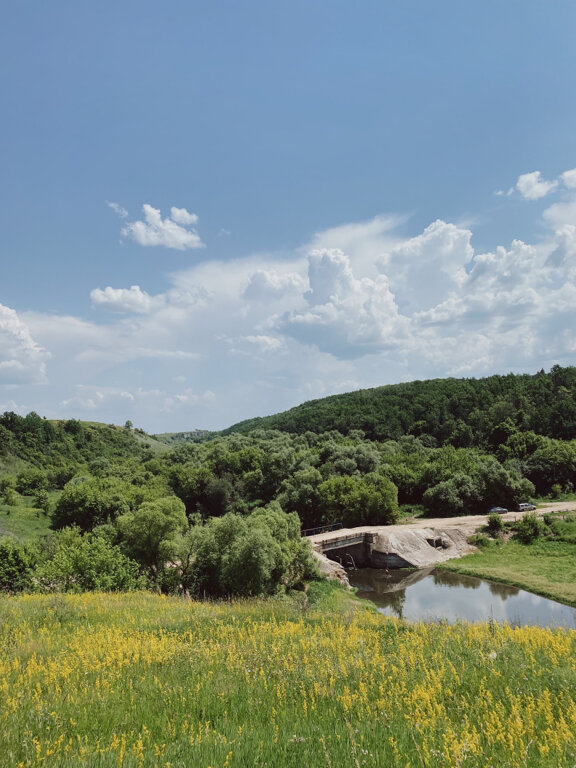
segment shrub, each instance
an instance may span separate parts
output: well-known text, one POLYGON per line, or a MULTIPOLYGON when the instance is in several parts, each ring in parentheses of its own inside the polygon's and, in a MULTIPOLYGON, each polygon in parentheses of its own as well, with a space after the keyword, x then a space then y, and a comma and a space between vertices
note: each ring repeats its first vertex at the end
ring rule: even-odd
POLYGON ((562 493, 562 488, 560 484, 556 483, 552 485, 550 492, 550 498, 554 499, 558 499, 561 497, 562 493))
POLYGON ((538 517, 535 512, 528 512, 517 522, 515 528, 516 532, 516 536, 523 544, 529 544, 542 535, 544 530, 544 526, 542 522, 538 517))
POLYGON ((504 529, 504 522, 501 516, 497 513, 491 513, 488 515, 487 526, 487 530, 490 535, 494 537, 498 536, 504 529))
POLYGON ((29 550, 22 546, 8 539, 0 540, 0 592, 16 593, 29 589, 32 585, 32 574, 33 558, 29 550))
POLYGON ((88 534, 82 535, 78 527, 65 529, 54 536, 50 546, 51 551, 47 558, 38 567, 35 575, 39 592, 127 591, 144 588, 147 582, 139 574, 138 564, 124 555, 120 549, 112 544, 103 536, 96 534, 88 534))
POLYGON ((492 543, 491 539, 484 533, 476 533, 469 536, 467 540, 469 544, 482 548, 490 546, 492 543))

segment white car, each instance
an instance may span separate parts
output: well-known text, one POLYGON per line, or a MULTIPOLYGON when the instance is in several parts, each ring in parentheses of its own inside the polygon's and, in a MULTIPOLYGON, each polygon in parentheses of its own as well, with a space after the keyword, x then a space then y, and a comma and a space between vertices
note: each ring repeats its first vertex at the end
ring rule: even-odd
POLYGON ((522 503, 518 504, 518 511, 524 512, 528 511, 532 511, 536 509, 536 506, 532 504, 528 503, 522 503))

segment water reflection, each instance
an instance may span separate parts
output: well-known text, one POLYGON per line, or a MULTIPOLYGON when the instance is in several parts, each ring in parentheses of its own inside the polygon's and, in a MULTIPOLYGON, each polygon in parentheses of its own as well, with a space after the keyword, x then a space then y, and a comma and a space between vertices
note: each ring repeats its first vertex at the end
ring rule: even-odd
POLYGON ((482 580, 477 578, 429 568, 420 570, 393 570, 389 572, 377 569, 361 569, 348 572, 350 583, 358 589, 358 596, 373 601, 381 613, 413 621, 485 621, 492 620, 517 626, 531 625, 576 628, 576 610, 556 602, 507 585, 482 580))

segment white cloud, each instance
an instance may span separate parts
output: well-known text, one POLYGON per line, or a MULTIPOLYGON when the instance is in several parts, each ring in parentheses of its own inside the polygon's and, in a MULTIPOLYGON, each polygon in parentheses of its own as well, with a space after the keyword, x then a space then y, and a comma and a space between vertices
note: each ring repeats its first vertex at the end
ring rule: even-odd
POLYGON ((556 267, 567 266, 571 270, 573 278, 576 267, 576 226, 568 224, 556 231, 556 247, 549 255, 547 262, 548 266, 556 267))
POLYGON ((470 242, 472 235, 471 231, 437 219, 418 236, 405 240, 378 260, 380 270, 386 274, 398 305, 403 312, 410 312, 435 306, 443 300, 465 280, 465 268, 470 262, 474 252, 470 242))
POLYGON ((39 345, 32 336, 28 327, 13 309, 0 304, 0 384, 11 385, 44 381, 45 374, 45 362, 49 356, 48 351, 39 345))
POLYGON ((275 300, 289 293, 295 292, 301 293, 307 288, 307 282, 302 276, 295 272, 281 273, 276 270, 261 270, 254 272, 251 276, 248 284, 243 293, 243 297, 248 300, 262 301, 269 300, 275 300))
POLYGON ((209 406, 214 404, 216 400, 215 395, 210 389, 198 394, 189 388, 175 394, 171 394, 162 389, 147 389, 140 387, 130 391, 115 387, 102 387, 78 385, 75 394, 71 397, 61 401, 60 407, 69 412, 95 412, 103 408, 108 408, 114 405, 118 406, 130 415, 139 409, 147 410, 152 408, 162 413, 169 413, 183 409, 187 406, 209 406))
POLYGON ((525 199, 530 200, 536 200, 545 196, 556 189, 558 185, 558 181, 547 181, 542 178, 540 171, 532 172, 520 175, 517 181, 516 188, 525 199))
POLYGON ((190 213, 184 208, 171 208, 169 217, 162 219, 160 210, 155 208, 148 204, 144 204, 142 208, 144 216, 144 220, 128 223, 121 230, 122 235, 131 239, 143 246, 162 246, 173 249, 182 250, 202 248, 204 245, 194 226, 198 220, 196 214, 190 213))
POLYGON ((400 346, 407 339, 408 321, 399 314, 386 277, 379 276, 374 280, 367 278, 356 279, 353 274, 348 257, 337 249, 312 251, 309 255, 309 275, 310 289, 305 295, 308 305, 306 309, 293 311, 281 317, 278 324, 279 329, 305 344, 314 344, 322 350, 343 358, 354 358, 362 355, 400 346))
POLYGON ((576 189, 576 168, 574 169, 568 170, 561 174, 560 178, 565 187, 569 189, 576 189))
POLYGON ((116 202, 112 202, 106 201, 106 203, 119 217, 124 219, 128 217, 129 215, 128 211, 116 202))
POLYGON ((340 250, 347 255, 355 271, 361 272, 367 276, 374 277, 377 273, 375 266, 379 258, 391 250, 402 241, 397 232, 397 228, 406 221, 408 217, 396 215, 379 215, 369 220, 358 222, 351 222, 316 233, 312 239, 300 250, 305 255, 315 250, 328 250, 335 249, 340 250))
MULTIPOLYGON (((27 330, 31 358, 24 356, 26 335, 13 343, 19 354, 0 354, 14 382, 18 365, 46 373, 49 382, 34 391, 60 393, 51 400, 72 416, 83 409, 101 421, 123 423, 128 418, 154 431, 224 427, 239 419, 274 412, 329 393, 410 379, 527 370, 576 362, 576 205, 571 171, 558 176, 557 201, 543 210, 544 235, 536 243, 517 239, 481 253, 473 250, 473 227, 439 220, 405 238, 394 229, 391 217, 380 217, 315 233, 312 243, 319 247, 297 249, 291 254, 260 254, 239 259, 205 261, 168 276, 170 283, 161 294, 146 293, 140 286, 95 288, 91 293, 93 307, 117 314, 89 322, 79 318, 27 313, 17 318, 27 330)), ((195 225, 196 218, 184 209, 171 209, 170 220, 176 227, 195 225)), ((59 416, 39 401, 32 408, 48 415, 59 416)), ((29 392, 18 392, 18 402, 34 402, 29 392)), ((0 332, 0 352, 6 351, 6 336, 0 332)))
POLYGON ((97 388, 80 385, 76 387, 77 395, 61 401, 60 406, 64 409, 68 410, 73 409, 73 412, 82 411, 96 411, 107 405, 112 401, 123 401, 123 405, 135 403, 135 398, 130 392, 108 387, 97 388))
POLYGON ((148 313, 156 306, 163 303, 163 298, 157 299, 144 292, 139 286, 135 285, 127 289, 116 289, 109 286, 104 289, 95 289, 91 291, 90 296, 93 306, 114 312, 123 313, 131 312, 142 313, 148 313))
POLYGON ((572 225, 576 223, 576 194, 572 194, 564 201, 555 203, 547 208, 543 213, 543 218, 548 225, 556 229, 559 229, 566 225, 572 225))
POLYGON ((197 393, 189 388, 172 396, 166 397, 163 402, 163 410, 167 411, 171 411, 178 407, 185 406, 196 406, 201 405, 206 406, 214 404, 217 400, 215 393, 211 390, 206 390, 202 393, 197 393))
POLYGON ((179 224, 187 227, 192 226, 198 223, 198 217, 196 214, 188 212, 185 208, 181 208, 171 207, 170 214, 170 218, 175 222, 179 224))
POLYGON ((275 352, 283 348, 284 344, 283 340, 273 336, 258 334, 260 335, 251 335, 243 337, 244 340, 258 348, 262 353, 271 352, 275 352))

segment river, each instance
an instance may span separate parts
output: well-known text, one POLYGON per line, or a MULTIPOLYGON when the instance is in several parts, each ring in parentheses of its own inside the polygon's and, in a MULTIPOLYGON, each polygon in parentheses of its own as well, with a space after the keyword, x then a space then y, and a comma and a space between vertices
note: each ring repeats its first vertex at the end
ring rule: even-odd
POLYGON ((445 621, 452 623, 460 620, 474 622, 491 620, 516 626, 562 627, 576 629, 576 609, 511 586, 435 569, 409 570, 391 570, 389 574, 379 569, 348 570, 350 584, 358 589, 358 597, 373 601, 381 613, 412 621, 445 621))

